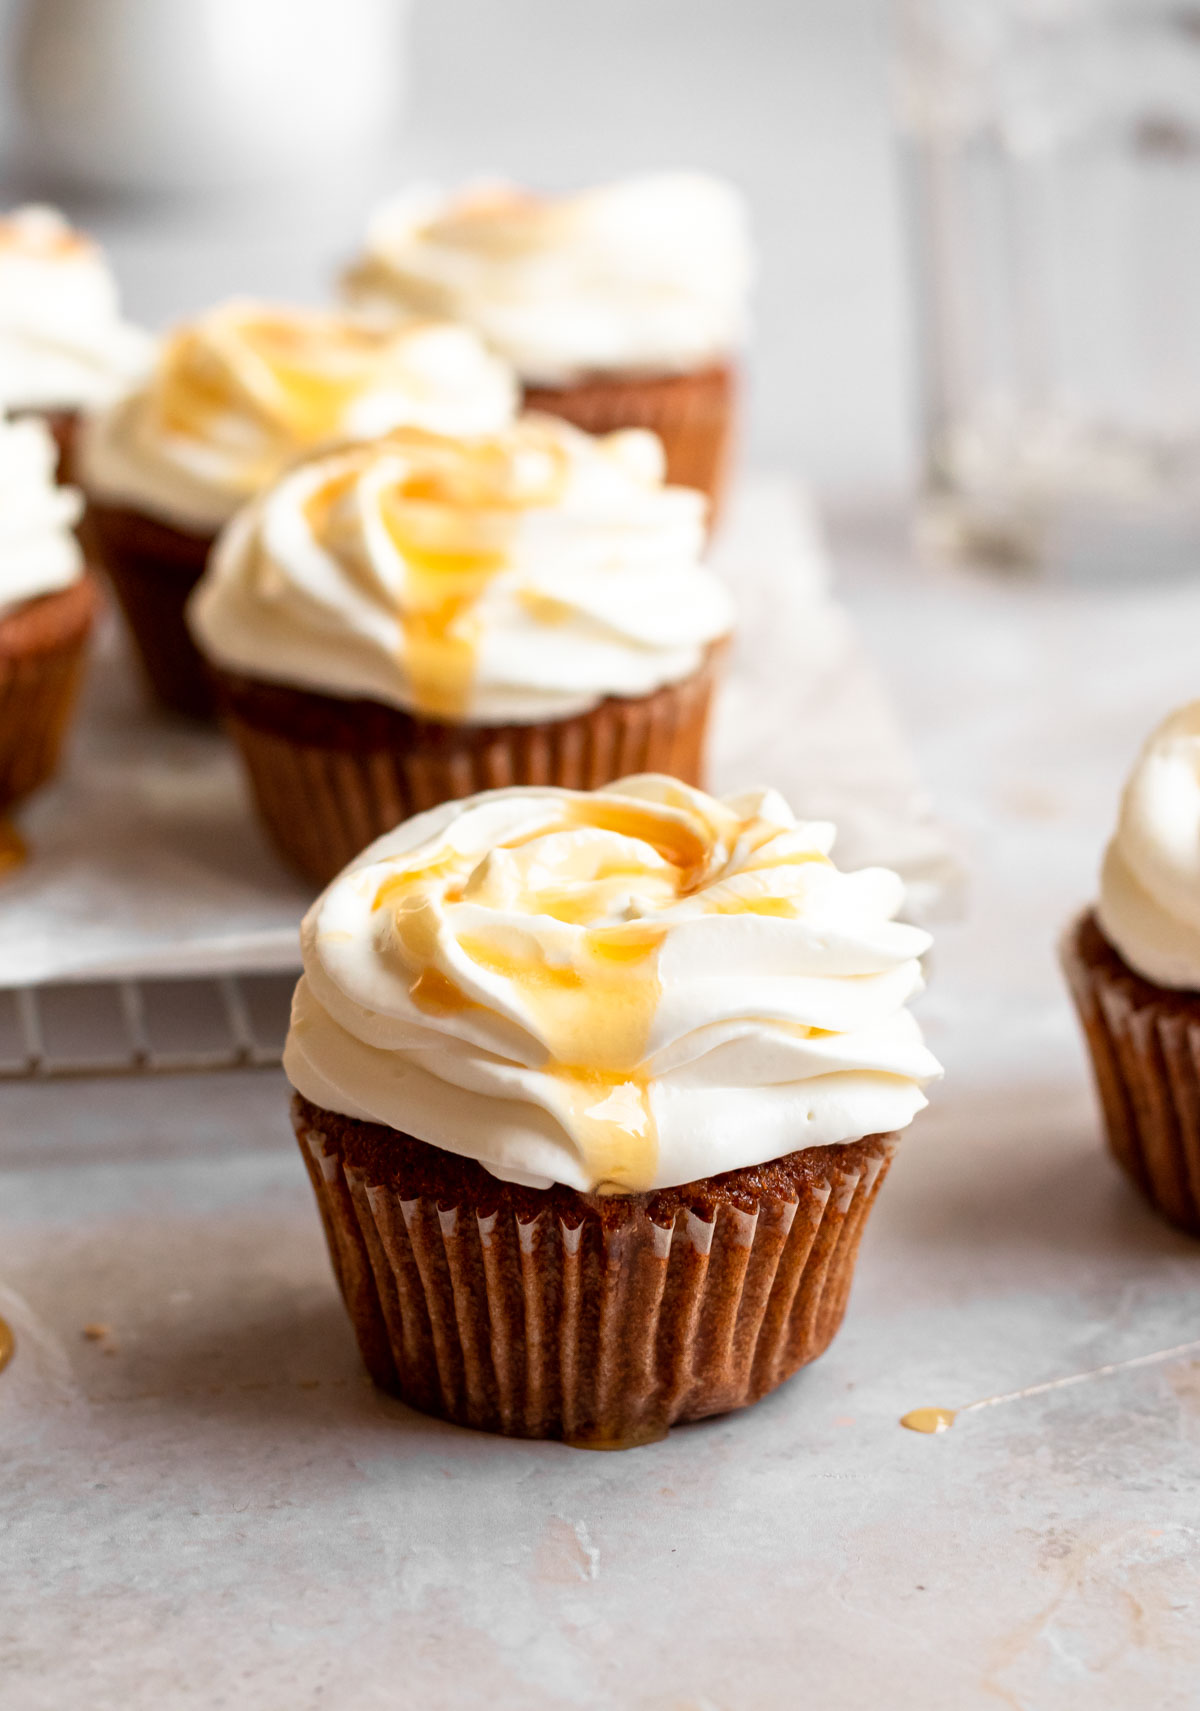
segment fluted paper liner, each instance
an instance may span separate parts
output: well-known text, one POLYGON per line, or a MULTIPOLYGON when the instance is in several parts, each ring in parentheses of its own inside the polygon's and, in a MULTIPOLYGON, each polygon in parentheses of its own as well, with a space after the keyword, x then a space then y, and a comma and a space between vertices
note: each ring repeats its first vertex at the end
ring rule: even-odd
POLYGON ((375 703, 347 702, 217 672, 218 691, 226 726, 237 745, 264 827, 282 858, 313 883, 324 886, 370 842, 415 813, 488 789, 517 785, 593 789, 635 772, 663 772, 695 785, 703 784, 705 739, 720 649, 711 649, 702 667, 686 680, 638 698, 611 698, 575 717, 531 725, 456 725, 416 717, 375 703))
POLYGON ((560 387, 528 387, 524 395, 525 408, 553 414, 594 435, 635 427, 653 430, 663 442, 669 482, 698 489, 711 497, 715 512, 721 497, 730 459, 737 391, 737 373, 732 364, 719 364, 689 373, 654 375, 594 375, 560 387))
POLYGON ((111 584, 135 644, 137 655, 152 697, 171 710, 195 718, 210 718, 215 711, 214 695, 208 671, 190 635, 185 618, 186 603, 204 571, 213 536, 200 536, 177 530, 143 513, 89 501, 82 531, 90 554, 99 562, 111 584))
POLYGON ((39 788, 54 773, 80 684, 96 602, 95 584, 87 576, 70 587, 32 601, 0 619, 0 812, 39 788))
POLYGON ((336 1275, 372 1380, 418 1409, 476 1429, 605 1449, 656 1441, 673 1424, 733 1410, 755 1402, 825 1350, 841 1323, 864 1223, 899 1137, 887 1134, 792 1156, 805 1162, 794 1197, 723 1195, 722 1186, 753 1175, 739 1171, 694 1187, 708 1218, 686 1203, 687 1194, 627 1197, 617 1217, 611 1200, 600 1217, 592 1197, 548 1195, 542 1211, 532 1190, 513 1196, 495 1182, 487 1205, 406 1192, 403 1181, 381 1183, 346 1161, 325 1114, 297 1099, 292 1116, 317 1198, 336 1275), (655 1203, 683 1199, 664 1215, 655 1203))
POLYGON ((1088 1043, 1109 1146, 1120 1167, 1143 1195, 1167 1219, 1194 1234, 1200 1234, 1200 995, 1158 987, 1130 970, 1106 938, 1090 910, 1070 927, 1061 945, 1062 960, 1088 1043))

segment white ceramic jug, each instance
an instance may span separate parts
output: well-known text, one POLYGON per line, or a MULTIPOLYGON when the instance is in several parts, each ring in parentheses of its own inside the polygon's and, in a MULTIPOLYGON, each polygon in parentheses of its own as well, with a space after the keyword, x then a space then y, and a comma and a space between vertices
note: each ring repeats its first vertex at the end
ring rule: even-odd
POLYGON ((17 26, 15 70, 27 145, 36 165, 90 186, 116 190, 183 191, 298 179, 353 162, 386 136, 396 119, 401 88, 406 0, 27 0, 17 26))

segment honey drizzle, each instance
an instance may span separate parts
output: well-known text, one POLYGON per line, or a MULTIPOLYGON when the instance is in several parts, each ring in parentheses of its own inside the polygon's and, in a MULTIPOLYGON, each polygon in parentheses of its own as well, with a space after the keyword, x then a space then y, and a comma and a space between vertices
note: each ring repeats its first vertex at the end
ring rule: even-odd
MULTIPOLYGON (((465 932, 457 935, 457 947, 482 971, 513 983, 547 1047, 546 1072, 556 1080, 598 1192, 637 1192, 650 1187, 656 1174, 658 1139, 645 1063, 649 1038, 662 991, 658 962, 667 927, 651 919, 590 925, 637 876, 642 890, 662 888, 665 907, 702 886, 713 861, 713 828, 708 838, 681 814, 666 814, 632 799, 597 795, 568 799, 559 817, 502 843, 482 859, 451 850, 382 882, 373 909, 388 908, 404 965, 416 972, 409 990, 414 1004, 431 1014, 448 1015, 479 1007, 436 962, 440 921, 436 903, 482 900, 497 877, 495 866, 532 843, 583 829, 608 831, 654 849, 666 872, 644 867, 618 845, 611 858, 573 880, 569 870, 559 884, 523 889, 518 904, 535 916, 547 916, 584 929, 570 940, 569 958, 556 962, 531 935, 517 929, 508 943, 465 932)), ((770 911, 787 900, 731 897, 722 905, 723 913, 770 911)), ((764 845, 779 830, 763 822, 732 823, 728 830, 748 832, 764 845)))
POLYGON ((0 1373, 9 1364, 15 1353, 15 1336, 13 1330, 6 1320, 0 1317, 0 1373))

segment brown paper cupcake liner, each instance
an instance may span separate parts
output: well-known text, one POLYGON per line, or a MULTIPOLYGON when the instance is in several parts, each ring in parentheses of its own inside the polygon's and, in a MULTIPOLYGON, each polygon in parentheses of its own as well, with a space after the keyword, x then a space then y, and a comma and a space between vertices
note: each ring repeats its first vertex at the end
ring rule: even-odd
POLYGON ((1106 938, 1091 910, 1070 927, 1061 945, 1062 961, 1088 1043, 1109 1146, 1124 1173, 1156 1210, 1173 1223, 1194 1234, 1200 1234, 1200 997, 1159 987, 1132 971, 1106 938))
POLYGON ((609 698, 582 715, 534 725, 458 725, 418 718, 380 703, 347 701, 216 670, 221 713, 239 750, 263 824, 279 854, 303 876, 323 887, 371 841, 416 813, 487 789, 517 785, 557 786, 588 791, 634 772, 664 772, 697 786, 703 782, 705 737, 720 651, 717 646, 690 678, 639 698, 609 698))
POLYGON ((674 1424, 742 1408, 760 1398, 825 1351, 842 1321, 863 1226, 899 1139, 893 1134, 794 1153, 772 1164, 646 1195, 594 1197, 559 1188, 540 1192, 497 1181, 480 1166, 386 1129, 336 1116, 296 1097, 292 1117, 318 1202, 337 1279, 371 1378, 414 1407, 468 1427, 520 1437, 557 1438, 588 1448, 621 1448, 657 1440, 674 1424))
POLYGON ((0 812, 7 809, 42 785, 54 772, 82 677, 88 637, 97 605, 96 585, 87 575, 69 588, 26 602, 0 620, 0 812))
POLYGON ((189 535, 134 510, 90 501, 81 530, 90 556, 98 560, 113 588, 134 641, 139 660, 152 697, 172 711, 195 718, 211 718, 216 707, 209 673, 187 629, 185 609, 189 596, 202 575, 214 536, 189 535))
POLYGON ((691 373, 646 376, 594 375, 561 387, 527 387, 524 396, 525 408, 553 414, 594 435, 634 427, 653 430, 663 442, 669 482, 698 489, 711 497, 714 515, 721 499, 732 447, 738 375, 732 364, 720 364, 691 373))

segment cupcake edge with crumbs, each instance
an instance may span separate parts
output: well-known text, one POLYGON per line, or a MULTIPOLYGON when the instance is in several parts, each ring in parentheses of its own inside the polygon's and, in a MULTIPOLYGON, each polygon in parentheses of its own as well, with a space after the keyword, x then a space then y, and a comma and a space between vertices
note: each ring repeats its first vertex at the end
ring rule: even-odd
POLYGON ((526 789, 490 792, 419 816, 367 849, 310 910, 302 929, 303 965, 285 1057, 296 1133, 318 1202, 335 1273, 370 1376, 414 1407, 475 1429, 611 1450, 655 1441, 675 1424, 746 1407, 821 1354, 839 1329, 864 1225, 900 1138, 939 1071, 906 1004, 919 988, 926 933, 894 921, 904 887, 885 869, 842 875, 828 859, 832 826, 798 823, 772 791, 719 801, 663 777, 639 777, 595 793, 526 789))

